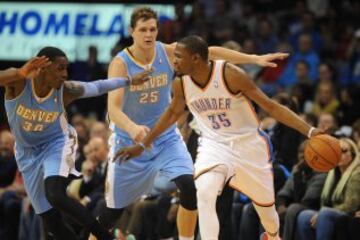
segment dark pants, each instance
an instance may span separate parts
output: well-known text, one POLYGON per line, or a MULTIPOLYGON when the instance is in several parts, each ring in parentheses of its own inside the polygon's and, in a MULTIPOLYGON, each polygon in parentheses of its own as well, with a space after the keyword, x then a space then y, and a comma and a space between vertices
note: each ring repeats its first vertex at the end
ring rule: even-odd
POLYGON ((18 229, 20 217, 21 205, 21 198, 18 197, 15 192, 9 191, 3 194, 0 200, 0 216, 1 222, 0 239, 7 240, 18 239, 18 229))
POLYGON ((358 216, 357 218, 348 216, 343 216, 336 220, 335 227, 335 239, 338 240, 348 239, 349 240, 356 240, 360 239, 360 219, 358 216))

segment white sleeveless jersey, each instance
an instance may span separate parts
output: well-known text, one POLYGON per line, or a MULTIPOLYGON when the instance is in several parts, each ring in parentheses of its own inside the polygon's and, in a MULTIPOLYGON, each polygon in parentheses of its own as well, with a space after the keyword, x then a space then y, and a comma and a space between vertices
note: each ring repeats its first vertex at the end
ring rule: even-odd
POLYGON ((257 132, 259 127, 259 122, 256 114, 249 99, 241 93, 235 95, 230 92, 227 87, 223 76, 225 64, 224 60, 218 60, 213 62, 213 67, 210 79, 206 86, 202 88, 193 81, 190 76, 183 76, 182 79, 184 92, 187 105, 197 122, 202 137, 219 142, 230 141, 236 138, 257 132))

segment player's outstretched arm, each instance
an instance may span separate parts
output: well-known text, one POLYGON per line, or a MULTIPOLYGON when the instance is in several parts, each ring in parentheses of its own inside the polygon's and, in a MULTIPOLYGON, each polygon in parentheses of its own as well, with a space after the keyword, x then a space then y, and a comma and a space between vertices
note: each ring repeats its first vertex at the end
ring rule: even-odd
POLYGON ((41 68, 48 66, 51 63, 48 58, 44 57, 36 57, 31 59, 27 62, 20 68, 10 68, 6 70, 0 71, 0 86, 6 86, 10 84, 14 83, 18 81, 24 80, 31 77, 35 77, 38 72, 39 72, 41 68))
MULTIPOLYGON (((209 49, 209 59, 214 60, 225 60, 234 64, 254 64, 265 67, 277 67, 277 64, 273 62, 276 60, 282 60, 288 57, 290 55, 287 53, 273 53, 262 55, 253 55, 247 54, 232 50, 223 47, 215 46, 211 46, 209 49)), ((164 44, 166 51, 172 64, 172 60, 176 45, 176 42, 171 44, 164 44)))
POLYGON ((296 114, 288 108, 280 104, 266 96, 254 83, 246 73, 239 68, 231 64, 226 64, 225 78, 229 87, 233 92, 241 92, 252 100, 257 104, 271 116, 278 121, 298 131, 304 135, 310 137, 324 132, 322 130, 313 128, 296 114))
POLYGON ((210 46, 212 47, 209 47, 209 58, 213 60, 219 60, 217 59, 229 61, 234 64, 254 64, 265 67, 277 67, 277 64, 272 61, 278 60, 282 60, 288 57, 290 55, 287 53, 273 53, 262 55, 252 55, 246 54, 236 51, 221 47, 214 46, 210 46))
POLYGON ((76 99, 92 97, 99 96, 116 89, 121 88, 130 84, 135 85, 142 84, 150 79, 149 75, 153 70, 146 70, 142 72, 135 75, 131 79, 120 77, 94 81, 92 82, 70 81, 65 82, 64 89, 64 99, 66 103, 68 103, 76 99))
POLYGON ((140 155, 145 149, 150 147, 153 141, 162 133, 171 126, 177 122, 177 121, 182 115, 185 111, 185 107, 186 103, 182 87, 182 80, 178 78, 174 81, 173 86, 173 92, 174 94, 171 103, 167 109, 162 115, 153 128, 145 138, 143 141, 133 146, 121 149, 115 156, 114 159, 115 160, 119 157, 121 161, 126 161, 132 158, 140 155))

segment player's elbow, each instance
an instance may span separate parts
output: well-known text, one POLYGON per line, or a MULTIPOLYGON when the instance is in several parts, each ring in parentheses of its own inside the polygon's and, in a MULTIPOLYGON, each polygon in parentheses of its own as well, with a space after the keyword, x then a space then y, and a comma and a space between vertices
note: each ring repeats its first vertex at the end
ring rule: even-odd
POLYGON ((216 60, 218 55, 218 47, 215 47, 213 46, 208 48, 209 52, 209 59, 216 60))

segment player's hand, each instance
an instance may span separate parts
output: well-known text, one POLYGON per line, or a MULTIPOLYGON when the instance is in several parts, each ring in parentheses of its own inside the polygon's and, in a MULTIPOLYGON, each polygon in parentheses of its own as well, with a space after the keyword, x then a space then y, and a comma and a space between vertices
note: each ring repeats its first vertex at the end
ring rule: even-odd
POLYGON ((144 149, 141 145, 137 144, 132 146, 120 149, 115 155, 113 159, 113 161, 116 161, 118 158, 120 163, 123 163, 129 160, 142 154, 144 150, 144 149))
POLYGON ((141 142, 143 140, 150 130, 147 126, 143 125, 135 125, 135 127, 129 133, 130 136, 134 142, 141 142))
POLYGON ((51 62, 47 57, 43 56, 39 57, 36 57, 31 59, 27 62, 18 70, 20 75, 25 78, 27 78, 36 77, 39 73, 41 69, 50 65, 51 63, 51 62))
POLYGON ((316 135, 325 134, 325 131, 324 130, 319 128, 315 128, 311 133, 311 134, 310 138, 316 136, 316 135))
POLYGON ((151 68, 139 73, 138 73, 132 76, 131 81, 130 79, 130 84, 133 85, 140 85, 150 80, 150 75, 154 70, 155 69, 151 68))
POLYGON ((318 215, 317 213, 315 214, 314 214, 310 220, 311 227, 315 229, 316 227, 318 215))
POLYGON ((277 64, 272 61, 278 60, 282 60, 288 57, 290 55, 287 53, 271 53, 269 54, 268 54, 256 56, 255 63, 260 66, 265 67, 277 67, 277 64))

